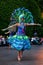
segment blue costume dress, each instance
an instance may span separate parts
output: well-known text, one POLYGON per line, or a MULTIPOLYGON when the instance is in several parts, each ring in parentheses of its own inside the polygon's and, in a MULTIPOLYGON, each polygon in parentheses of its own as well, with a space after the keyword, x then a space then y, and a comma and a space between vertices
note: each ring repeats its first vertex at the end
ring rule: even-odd
POLYGON ((18 30, 15 35, 11 36, 8 37, 8 39, 9 45, 10 43, 12 48, 16 48, 18 51, 23 50, 27 50, 25 49, 29 50, 31 48, 30 41, 28 37, 28 36, 25 35, 24 27, 25 29, 24 23, 20 23, 20 26, 18 26, 18 30))

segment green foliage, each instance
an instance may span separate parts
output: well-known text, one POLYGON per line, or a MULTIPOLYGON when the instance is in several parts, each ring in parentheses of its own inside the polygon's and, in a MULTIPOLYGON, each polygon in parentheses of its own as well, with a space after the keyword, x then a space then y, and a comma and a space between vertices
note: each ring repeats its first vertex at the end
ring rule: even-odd
POLYGON ((36 1, 39 6, 42 12, 43 10, 43 0, 36 0, 36 1))

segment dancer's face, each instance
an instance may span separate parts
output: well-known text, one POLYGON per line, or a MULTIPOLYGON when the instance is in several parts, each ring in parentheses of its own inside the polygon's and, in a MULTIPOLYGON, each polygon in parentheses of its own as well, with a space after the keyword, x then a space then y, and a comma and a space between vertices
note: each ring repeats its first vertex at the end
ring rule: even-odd
POLYGON ((22 18, 22 21, 24 21, 24 18, 22 18))

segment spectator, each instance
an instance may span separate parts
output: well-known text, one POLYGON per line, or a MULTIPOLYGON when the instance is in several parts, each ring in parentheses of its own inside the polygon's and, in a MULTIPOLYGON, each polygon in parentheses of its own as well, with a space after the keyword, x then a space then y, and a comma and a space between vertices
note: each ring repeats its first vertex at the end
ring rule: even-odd
POLYGON ((4 36, 2 36, 2 42, 4 46, 6 44, 4 36))
POLYGON ((31 39, 32 44, 40 44, 40 38, 38 36, 37 32, 34 32, 34 35, 31 39))

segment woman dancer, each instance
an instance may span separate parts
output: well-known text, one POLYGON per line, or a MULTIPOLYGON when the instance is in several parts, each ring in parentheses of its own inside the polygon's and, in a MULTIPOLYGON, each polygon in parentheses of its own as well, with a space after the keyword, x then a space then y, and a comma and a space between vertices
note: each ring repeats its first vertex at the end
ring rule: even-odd
MULTIPOLYGON (((25 32, 24 28, 25 30, 25 26, 38 25, 40 26, 40 24, 34 24, 33 22, 32 16, 30 16, 30 19, 28 20, 28 18, 28 17, 27 18, 27 20, 26 18, 26 17, 27 16, 28 16, 28 14, 30 15, 29 13, 31 12, 27 13, 28 9, 27 11, 27 8, 26 11, 27 15, 25 16, 24 12, 25 13, 23 8, 22 7, 23 11, 21 14, 19 10, 19 19, 18 17, 19 21, 18 23, 17 21, 17 23, 13 25, 8 27, 8 28, 2 30, 4 30, 17 26, 18 28, 18 29, 15 35, 10 37, 8 37, 8 41, 10 45, 11 43, 11 47, 16 49, 18 52, 18 61, 20 61, 22 57, 23 53, 24 50, 28 50, 31 49, 30 41, 28 37, 29 36, 26 36, 25 32), (30 22, 29 23, 27 22, 26 24, 25 20, 25 18, 26 20, 27 21, 31 21, 32 21, 31 23, 33 24, 29 24, 30 22)), ((17 18, 16 15, 15 17, 17 18)), ((18 11, 18 10, 17 9, 17 11, 18 11)), ((13 14, 12 13, 12 15, 13 15, 13 14)))

